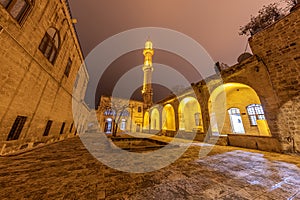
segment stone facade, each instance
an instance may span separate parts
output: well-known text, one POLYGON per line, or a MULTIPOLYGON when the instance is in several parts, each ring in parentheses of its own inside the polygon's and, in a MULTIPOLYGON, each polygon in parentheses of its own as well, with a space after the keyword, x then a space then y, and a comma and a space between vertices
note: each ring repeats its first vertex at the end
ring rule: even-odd
MULTIPOLYGON (((84 61, 81 51, 67 6, 65 1, 55 0, 43 0, 41 1, 31 1, 22 18, 15 17, 9 9, 0 3, 0 67, 0 139, 0 153, 3 154, 11 153, 39 145, 60 140, 64 138, 74 136, 76 131, 72 114, 72 96, 74 81, 84 94, 88 79, 88 76, 85 70, 81 73, 86 74, 75 81, 78 70, 84 61)), ((82 103, 82 98, 74 97, 73 100, 79 104, 82 103)))
MULTIPOLYGON (((186 90, 176 96, 171 96, 159 102, 148 110, 143 110, 143 103, 129 100, 126 110, 126 116, 119 121, 119 132, 157 132, 169 136, 173 136, 178 132, 197 132, 196 140, 209 142, 217 139, 218 144, 238 146, 278 152, 300 152, 300 44, 300 11, 299 7, 272 25, 252 36, 249 40, 253 55, 233 66, 218 71, 217 75, 193 84, 191 89, 186 90), (252 124, 251 117, 248 110, 248 105, 260 105, 264 113, 258 124, 252 124), (234 130, 231 118, 227 112, 234 108, 239 121, 243 121, 243 130, 234 130), (213 94, 226 85, 223 93, 213 94), (220 99, 220 95, 226 95, 226 102, 220 99), (223 121, 214 125, 213 121, 223 121), (218 102, 213 110, 215 102, 218 102)), ((113 111, 106 111, 111 103, 109 97, 101 97, 100 106, 96 112, 91 112, 83 100, 89 77, 85 67, 84 61, 72 22, 66 2, 61 0, 27 1, 28 5, 18 16, 13 11, 13 5, 6 5, 0 2, 0 87, 0 155, 15 152, 42 144, 53 142, 85 132, 90 121, 90 117, 97 115, 101 132, 112 132, 107 128, 109 120, 114 120, 113 111)))
MULTIPOLYGON (((141 132, 143 124, 143 107, 144 103, 139 101, 122 99, 121 98, 113 97, 101 96, 99 105, 96 111, 96 115, 99 125, 100 131, 110 134, 114 132, 116 122, 118 125, 116 133, 137 132, 141 132)), ((94 119, 94 126, 96 123, 94 119)))
POLYGON ((295 151, 300 152, 300 117, 299 113, 300 101, 299 102, 300 94, 300 16, 300 11, 299 7, 293 11, 287 16, 280 20, 278 22, 250 38, 249 42, 253 53, 259 57, 268 69, 270 80, 273 86, 274 92, 277 97, 272 110, 269 112, 272 117, 272 132, 274 136, 278 137, 283 145, 283 150, 288 151, 295 151))
MULTIPOLYGON (((198 133, 197 138, 203 141, 206 133, 213 132, 211 125, 211 103, 212 93, 220 86, 231 84, 237 84, 249 87, 249 91, 253 90, 253 95, 248 95, 242 92, 243 87, 236 87, 235 95, 228 96, 228 91, 224 92, 226 96, 226 102, 219 102, 219 107, 215 110, 222 110, 226 104, 226 110, 235 107, 240 109, 240 117, 244 124, 245 134, 234 134, 227 110, 218 113, 217 118, 224 117, 224 122, 217 128, 222 137, 219 136, 220 143, 249 148, 281 152, 300 152, 300 92, 300 17, 300 10, 299 7, 289 14, 264 30, 256 34, 249 39, 250 46, 254 55, 242 60, 237 64, 225 69, 217 70, 217 75, 201 81, 192 85, 201 109, 204 133, 198 133), (263 130, 258 126, 251 125, 245 104, 248 100, 261 105, 264 111, 263 130), (222 135, 229 135, 226 141, 222 135)), ((182 93, 179 97, 171 97, 159 102, 160 106, 171 102, 175 110, 176 131, 179 130, 178 126, 179 122, 178 109, 181 100, 190 96, 191 91, 182 93)), ((208 134, 206 141, 213 138, 212 134, 208 134)), ((170 132, 165 134, 170 135, 170 132)))

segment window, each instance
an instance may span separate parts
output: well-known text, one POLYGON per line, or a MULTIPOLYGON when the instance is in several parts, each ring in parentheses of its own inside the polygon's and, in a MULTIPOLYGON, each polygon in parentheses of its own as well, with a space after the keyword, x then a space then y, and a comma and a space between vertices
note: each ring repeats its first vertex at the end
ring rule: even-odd
POLYGON ((142 111, 142 109, 140 105, 138 108, 138 112, 141 113, 142 111))
POLYGON ((18 116, 15 120, 15 121, 12 127, 8 136, 7 141, 13 140, 17 140, 19 137, 26 121, 27 117, 23 116, 18 116))
POLYGON ((124 110, 121 112, 121 116, 126 117, 128 117, 130 114, 128 110, 124 110))
POLYGON ((122 119, 121 125, 120 129, 124 131, 126 128, 126 120, 124 119, 122 119))
POLYGON ((60 40, 59 35, 57 30, 53 28, 49 28, 45 34, 40 44, 39 48, 40 50, 49 61, 50 61, 53 65, 58 54, 58 50, 60 45, 60 40))
POLYGON ((69 133, 70 132, 71 133, 72 132, 74 123, 72 123, 70 127, 69 133))
POLYGON ((228 110, 228 111, 230 115, 235 115, 240 116, 240 110, 237 108, 232 108, 228 110))
POLYGON ((252 104, 247 107, 248 117, 249 115, 250 125, 253 126, 257 126, 257 124, 256 120, 264 120, 265 118, 263 109, 261 105, 257 104, 252 104))
POLYGON ((53 121, 51 120, 50 119, 47 123, 45 130, 43 134, 43 136, 48 136, 50 131, 50 129, 52 125, 53 121))
POLYGON ((0 0, 0 4, 9 12, 12 17, 20 23, 25 19, 28 14, 30 10, 33 5, 33 1, 31 0, 0 0))
POLYGON ((115 110, 111 109, 112 108, 108 108, 104 113, 105 116, 114 116, 116 114, 115 110))
POLYGON ((67 123, 63 122, 61 127, 60 134, 60 135, 63 134, 65 125, 67 123))
POLYGON ((69 57, 68 62, 66 66, 64 74, 68 77, 69 77, 69 75, 71 68, 72 62, 70 58, 69 57))

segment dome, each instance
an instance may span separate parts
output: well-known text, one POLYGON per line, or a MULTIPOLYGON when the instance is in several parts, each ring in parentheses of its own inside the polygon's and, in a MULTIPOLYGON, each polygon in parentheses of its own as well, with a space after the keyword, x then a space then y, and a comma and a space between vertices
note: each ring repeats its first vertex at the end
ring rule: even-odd
POLYGON ((247 52, 245 53, 244 53, 239 56, 237 61, 239 62, 237 63, 240 63, 245 60, 253 56, 251 55, 253 54, 251 54, 247 52))

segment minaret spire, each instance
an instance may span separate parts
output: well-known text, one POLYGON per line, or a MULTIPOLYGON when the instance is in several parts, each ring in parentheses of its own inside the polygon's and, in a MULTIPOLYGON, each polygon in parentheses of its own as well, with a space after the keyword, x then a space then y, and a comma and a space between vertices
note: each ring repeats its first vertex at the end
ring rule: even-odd
POLYGON ((148 39, 146 43, 145 42, 145 47, 143 51, 144 59, 144 64, 143 68, 144 74, 144 78, 143 85, 142 94, 144 102, 144 106, 147 108, 149 108, 152 106, 153 102, 152 97, 153 99, 152 80, 152 74, 153 70, 152 61, 152 57, 154 54, 153 46, 152 42, 148 39))

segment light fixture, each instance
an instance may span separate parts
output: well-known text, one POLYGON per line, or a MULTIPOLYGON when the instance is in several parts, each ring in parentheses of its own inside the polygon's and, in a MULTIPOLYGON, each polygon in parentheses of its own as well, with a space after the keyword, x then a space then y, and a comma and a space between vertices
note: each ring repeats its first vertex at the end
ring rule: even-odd
POLYGON ((71 20, 72 24, 77 24, 77 19, 73 18, 71 20))

